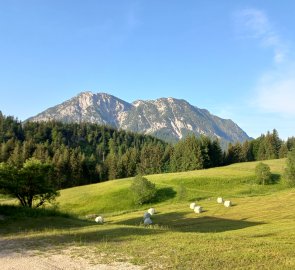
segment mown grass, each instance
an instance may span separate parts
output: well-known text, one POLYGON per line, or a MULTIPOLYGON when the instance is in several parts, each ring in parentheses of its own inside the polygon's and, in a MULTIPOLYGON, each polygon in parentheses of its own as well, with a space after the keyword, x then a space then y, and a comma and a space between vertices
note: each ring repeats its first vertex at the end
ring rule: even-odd
MULTIPOLYGON (((146 177, 151 181, 155 183, 159 193, 157 204, 169 204, 179 202, 178 192, 181 185, 185 188, 185 197, 180 199, 183 201, 190 201, 204 199, 218 196, 222 196, 230 198, 235 197, 255 196, 269 194, 286 188, 282 179, 278 179, 278 184, 263 186, 255 184, 255 167, 258 162, 250 162, 248 163, 241 163, 223 167, 188 172, 151 175, 146 177)), ((132 195, 129 189, 132 179, 122 179, 107 182, 62 190, 61 195, 58 199, 59 206, 62 211, 71 212, 82 216, 91 213, 108 215, 142 209, 133 204, 132 195)), ((280 178, 284 170, 285 160, 273 160, 265 161, 270 167, 273 174, 280 178)))
MULTIPOLYGON (((295 269, 295 190, 287 188, 281 182, 265 187, 257 186, 252 182, 256 163, 249 163, 203 171, 149 176, 150 180, 154 181, 159 188, 170 188, 169 192, 164 190, 163 194, 169 193, 162 201, 154 204, 158 213, 153 216, 154 225, 149 227, 142 226, 142 217, 145 207, 138 208, 128 201, 127 194, 130 180, 122 180, 61 191, 60 206, 61 211, 70 211, 76 215, 64 215, 55 210, 55 212, 32 214, 30 218, 16 214, 18 210, 5 212, 6 220, 0 220, 0 237, 12 246, 20 246, 28 250, 38 250, 46 253, 70 247, 77 247, 81 248, 76 255, 90 258, 95 262, 99 260, 106 263, 116 260, 127 260, 133 263, 142 265, 149 269, 295 269), (75 216, 92 212, 106 212, 106 222, 101 226, 92 221, 80 220, 75 216), (199 202, 206 211, 198 215, 189 209, 189 201, 200 196, 199 202), (177 191, 180 182, 188 189, 187 197, 180 201, 175 193, 169 195, 170 189, 177 191), (216 194, 232 199, 234 206, 229 209, 216 203, 216 194), (251 189, 255 189, 255 193, 240 194, 251 189), (210 183, 210 177, 216 185, 210 183), (101 196, 108 202, 102 202, 101 196), (76 196, 81 199, 80 205, 76 196), (127 208, 121 207, 120 202, 127 208), (71 204, 76 207, 71 209, 71 204)), ((280 176, 283 171, 284 160, 266 162, 271 166, 272 171, 280 176)))

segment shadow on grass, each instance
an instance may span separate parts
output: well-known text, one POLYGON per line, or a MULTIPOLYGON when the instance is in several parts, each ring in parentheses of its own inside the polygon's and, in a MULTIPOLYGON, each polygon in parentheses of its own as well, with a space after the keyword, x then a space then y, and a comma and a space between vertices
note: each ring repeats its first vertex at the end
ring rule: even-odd
POLYGON ((50 229, 65 229, 81 227, 90 226, 94 224, 94 222, 79 219, 66 213, 64 213, 54 209, 38 208, 30 208, 12 205, 0 205, 0 213, 1 217, 0 224, 0 235, 14 233, 18 233, 24 231, 44 231, 50 229))
POLYGON ((190 199, 190 202, 195 202, 203 200, 208 199, 209 196, 198 196, 196 197, 192 197, 194 198, 190 199))
POLYGON ((0 239, 0 246, 4 249, 13 252, 17 250, 35 250, 46 251, 55 250, 59 248, 66 248, 70 246, 76 246, 93 244, 94 245, 105 245, 106 249, 108 244, 124 243, 134 237, 137 238, 152 235, 157 235, 169 232, 184 232, 207 233, 231 231, 264 224, 265 223, 252 222, 245 220, 233 220, 207 216, 203 213, 191 218, 191 212, 178 213, 178 212, 156 214, 151 218, 156 226, 146 227, 142 225, 142 217, 135 218, 108 224, 98 225, 92 221, 84 221, 56 211, 42 209, 38 210, 34 209, 19 209, 15 207, 9 208, 10 207, 0 205, 0 213, 9 218, 0 222, 0 235, 9 237, 0 239), (31 216, 20 217, 18 211, 28 211, 31 215, 34 213, 35 216, 31 216), (9 209, 13 212, 8 213, 9 209))
POLYGON ((280 174, 276 174, 272 173, 271 176, 271 184, 278 184, 281 179, 281 175, 280 174))
POLYGON ((27 252, 31 250, 37 250, 41 252, 51 251, 52 250, 56 252, 59 249, 64 249, 64 248, 94 245, 102 245, 107 248, 107 244, 117 244, 122 243, 122 245, 132 237, 141 237, 163 233, 165 232, 164 230, 145 227, 144 226, 132 227, 125 226, 115 227, 104 224, 85 228, 70 230, 65 230, 57 232, 55 231, 47 231, 43 234, 38 233, 38 234, 29 232, 24 236, 23 234, 9 239, 0 239, 0 246, 8 252, 17 252, 15 251, 27 252))
POLYGON ((175 197, 177 193, 176 192, 173 188, 169 187, 167 187, 163 188, 157 189, 155 201, 154 199, 154 202, 163 202, 167 200, 171 199, 175 197))
MULTIPOLYGON (((207 216, 203 215, 206 213, 196 215, 196 218, 186 217, 187 213, 188 214, 192 212, 184 213, 173 212, 171 213, 161 214, 157 214, 152 217, 153 222, 161 227, 165 227, 171 231, 186 232, 208 233, 217 232, 222 232, 243 229, 249 227, 265 224, 261 222, 253 222, 245 220, 234 220, 221 218, 217 217, 207 216)), ((143 222, 142 217, 138 218, 135 218, 119 222, 116 224, 133 225, 138 225, 143 222)))

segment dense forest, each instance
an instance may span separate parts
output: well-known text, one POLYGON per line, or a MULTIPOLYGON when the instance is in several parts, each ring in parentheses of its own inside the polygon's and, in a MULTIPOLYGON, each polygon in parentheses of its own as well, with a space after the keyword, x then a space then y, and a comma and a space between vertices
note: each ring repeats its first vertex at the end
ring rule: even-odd
POLYGON ((33 157, 45 163, 50 163, 54 168, 55 177, 58 181, 58 186, 62 188, 99 182, 111 179, 129 177, 139 174, 147 174, 193 170, 220 166, 238 162, 279 158, 286 157, 288 151, 295 146, 295 137, 290 138, 285 142, 280 139, 276 130, 251 141, 247 141, 243 143, 230 144, 227 151, 223 151, 218 140, 211 140, 204 136, 199 137, 189 136, 173 145, 165 142, 154 137, 121 130, 117 130, 110 127, 86 123, 66 124, 58 122, 27 122, 23 123, 10 116, 6 117, 0 111, 0 162, 4 162, 14 166, 20 168, 27 159, 33 157))

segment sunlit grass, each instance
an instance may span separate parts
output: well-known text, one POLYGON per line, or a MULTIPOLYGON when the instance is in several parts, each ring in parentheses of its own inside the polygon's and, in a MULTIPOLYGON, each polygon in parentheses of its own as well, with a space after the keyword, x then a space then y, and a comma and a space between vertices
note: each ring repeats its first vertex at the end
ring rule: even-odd
MULTIPOLYGON (((0 222, 0 234, 3 241, 8 241, 12 245, 24 247, 28 250, 37 250, 42 253, 57 252, 61 249, 72 247, 78 248, 76 256, 92 257, 93 262, 99 261, 105 263, 121 260, 143 265, 148 269, 295 269, 295 190, 286 188, 281 182, 265 187, 253 184, 255 163, 242 163, 220 168, 193 172, 147 176, 151 181, 155 182, 158 188, 171 188, 176 191, 181 182, 187 189, 187 197, 180 201, 173 192, 160 202, 152 204, 158 212, 152 218, 154 225, 147 227, 143 226, 142 214, 148 206, 138 207, 133 205, 128 194, 130 179, 112 181, 100 184, 63 190, 59 199, 61 211, 68 211, 75 216, 60 214, 44 210, 39 213, 31 214, 27 217, 16 214, 18 210, 13 210, 11 214, 5 212, 6 219, 0 222), (92 220, 80 220, 75 215, 83 216, 91 212, 105 214, 105 223, 100 226, 92 220), (202 205, 205 211, 196 215, 189 207, 189 202, 198 197, 198 204, 202 205), (232 200, 234 207, 226 208, 222 205, 216 203, 216 194, 232 200)), ((265 161, 270 165, 272 172, 279 175, 283 174, 284 160, 265 161)))
MULTIPOLYGON (((180 185, 184 185, 186 192, 185 201, 189 201, 214 197, 218 196, 235 197, 255 196, 272 193, 285 188, 281 177, 280 181, 274 185, 263 186, 255 184, 255 167, 258 162, 251 162, 247 163, 241 163, 223 167, 187 172, 153 175, 145 176, 151 181, 155 183, 157 188, 162 190, 162 201, 159 203, 168 204, 174 203, 178 201, 177 192, 180 185)), ((102 183, 67 189, 61 191, 61 196, 57 199, 61 210, 74 213, 80 215, 85 215, 91 213, 105 214, 108 215, 116 212, 129 211, 138 209, 138 206, 134 205, 129 188, 131 184, 131 179, 127 179, 115 180, 102 183)), ((270 166, 272 173, 280 175, 284 172, 285 160, 280 160, 276 160, 264 161, 270 166)))

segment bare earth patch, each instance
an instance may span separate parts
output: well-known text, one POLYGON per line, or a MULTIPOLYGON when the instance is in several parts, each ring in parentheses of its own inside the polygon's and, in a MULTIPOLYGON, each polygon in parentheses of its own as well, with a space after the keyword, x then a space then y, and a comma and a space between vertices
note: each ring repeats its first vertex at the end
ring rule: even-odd
POLYGON ((1 270, 10 270, 14 269, 31 270, 60 270, 64 269, 79 270, 77 269, 94 270, 98 269, 101 270, 139 270, 144 269, 139 266, 133 265, 127 262, 113 262, 109 264, 96 263, 94 256, 99 258, 100 254, 95 254, 91 252, 87 259, 83 257, 77 256, 77 253, 70 249, 58 250, 58 254, 50 252, 46 253, 42 252, 21 250, 19 246, 14 251, 15 242, 12 246, 9 240, 4 240, 4 241, 0 239, 0 244, 1 248, 0 253, 0 262, 1 270))

